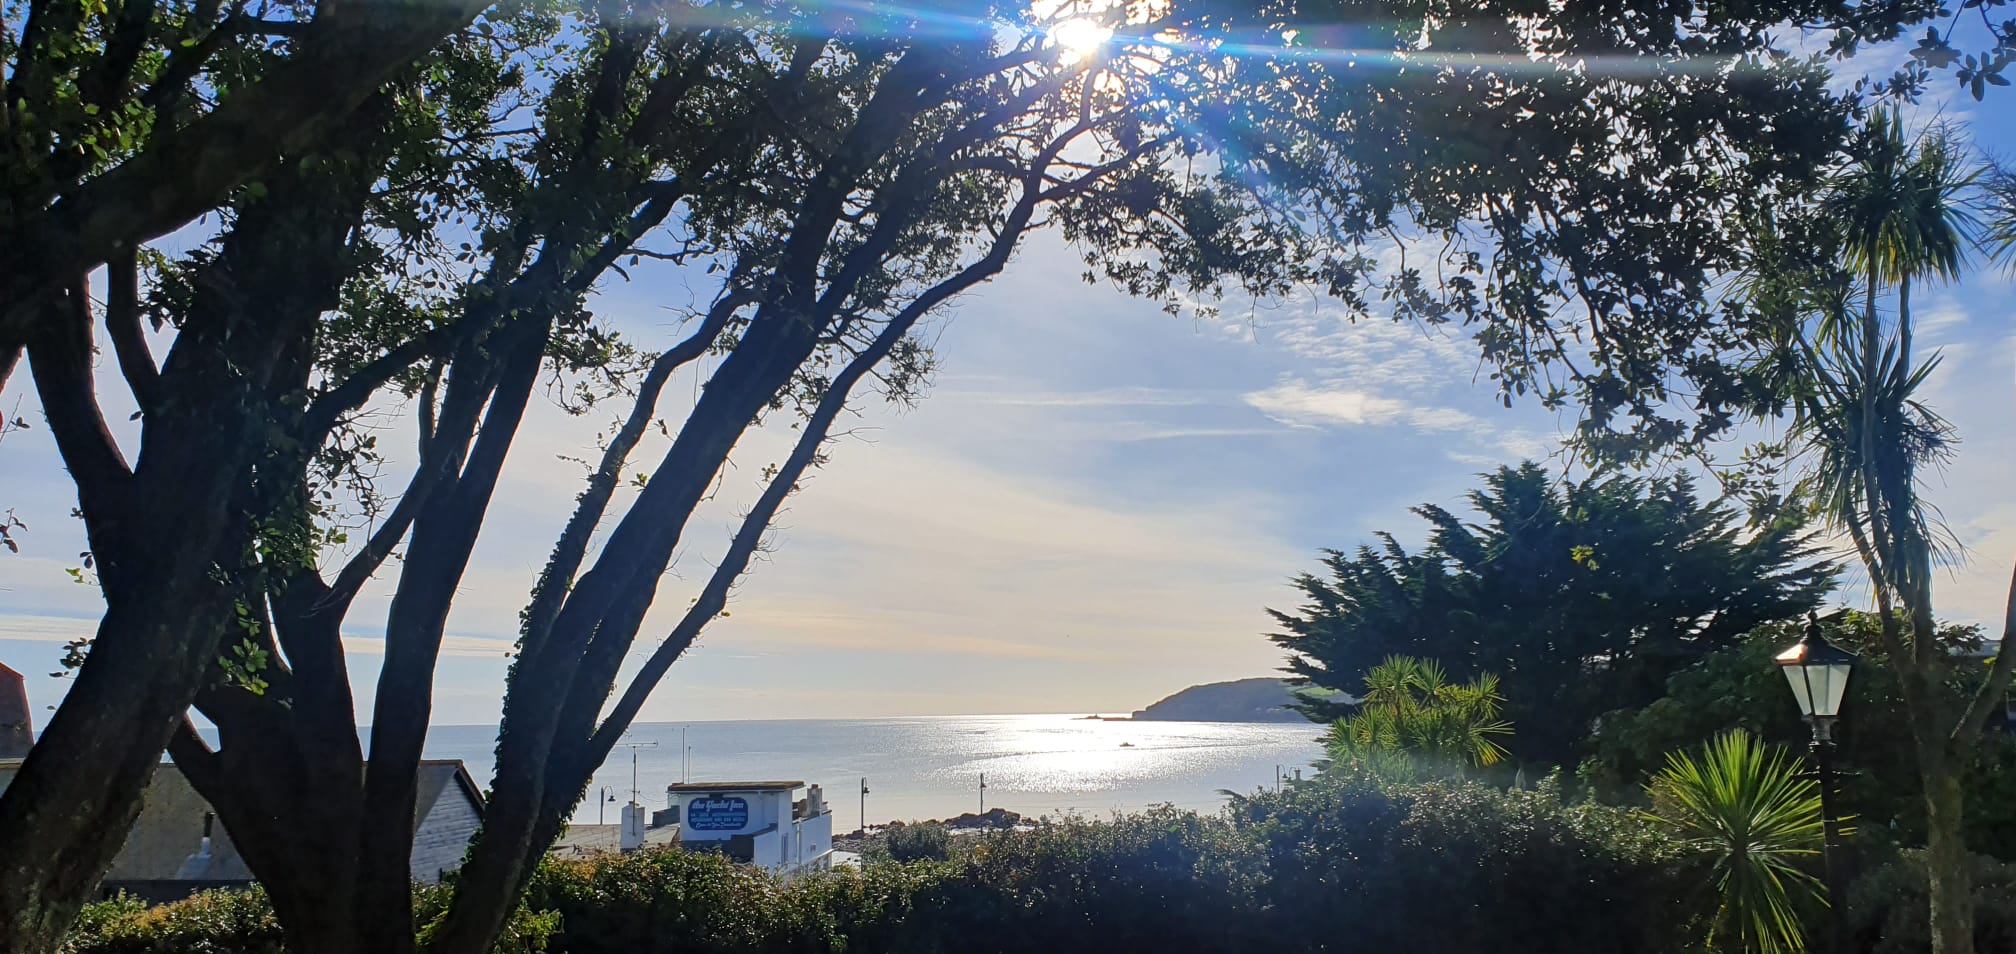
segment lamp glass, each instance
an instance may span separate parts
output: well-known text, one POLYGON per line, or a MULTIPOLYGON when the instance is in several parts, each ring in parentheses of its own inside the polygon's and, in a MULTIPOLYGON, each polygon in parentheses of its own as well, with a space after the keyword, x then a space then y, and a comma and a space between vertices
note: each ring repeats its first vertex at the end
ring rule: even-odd
POLYGON ((1814 710, 1811 688, 1806 675, 1807 667, 1799 665, 1789 665, 1782 667, 1792 690, 1802 715, 1810 717, 1814 710))
POLYGON ((1823 681, 1817 684, 1813 696, 1815 716, 1832 718, 1838 716, 1851 670, 1851 664, 1846 662, 1835 662, 1822 665, 1808 665, 1808 672, 1819 671, 1823 681))

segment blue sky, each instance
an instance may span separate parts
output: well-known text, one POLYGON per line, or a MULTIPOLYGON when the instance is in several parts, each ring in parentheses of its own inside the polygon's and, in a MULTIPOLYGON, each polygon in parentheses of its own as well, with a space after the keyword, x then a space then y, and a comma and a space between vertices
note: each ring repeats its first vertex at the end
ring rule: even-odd
MULTIPOLYGON (((1171 318, 1110 288, 1082 284, 1075 254, 1051 239, 1036 239, 997 281, 960 301, 931 324, 942 369, 924 403, 904 412, 866 401, 850 432, 777 523, 774 552, 754 567, 729 609, 656 692, 643 720, 1131 710, 1191 683, 1266 674, 1280 664, 1263 607, 1293 605, 1286 578, 1313 566, 1318 548, 1354 546, 1382 528, 1416 539, 1421 525, 1404 510, 1423 501, 1455 506, 1481 469, 1553 453, 1569 423, 1528 404, 1502 409, 1466 338, 1382 322, 1351 324, 1313 297, 1230 309, 1216 321, 1171 318)), ((1970 554, 1939 582, 1941 613, 1959 620, 1999 621, 2016 542, 2016 280, 1992 270, 1920 297, 1921 338, 1948 356, 1929 392, 1963 437, 1958 459, 1929 491, 1970 554)), ((610 411, 574 419, 541 401, 522 432, 453 614, 437 684, 437 723, 493 722, 517 612, 580 483, 581 465, 610 411)), ((67 682, 51 677, 65 640, 94 629, 98 598, 66 574, 85 542, 68 513, 75 500, 22 373, 0 401, 37 424, 0 444, 0 488, 28 526, 20 556, 0 555, 0 660, 26 673, 37 713, 59 700, 67 682)), ((791 435, 776 426, 743 442, 715 504, 698 515, 645 633, 665 631, 703 580, 767 462, 780 458, 791 435)), ((697 295, 679 274, 664 271, 606 288, 594 307, 638 342, 674 341, 674 312, 697 295)), ((2016 157, 2015 93, 1980 104, 1948 95, 1944 78, 1919 113, 1963 121, 1984 149, 2016 157)), ((347 631, 359 707, 368 709, 389 589, 378 585, 359 602, 347 631)), ((101 375, 109 420, 122 421, 130 409, 108 366, 101 375)), ((1877 51, 1849 67, 1886 72, 1895 51, 1877 51)), ((667 389, 690 400, 693 380, 667 389)))

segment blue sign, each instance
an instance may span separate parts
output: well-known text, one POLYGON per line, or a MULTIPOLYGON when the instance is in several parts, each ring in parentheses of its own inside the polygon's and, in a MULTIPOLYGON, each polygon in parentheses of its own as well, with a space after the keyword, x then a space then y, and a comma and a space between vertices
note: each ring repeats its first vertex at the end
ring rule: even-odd
POLYGON ((686 808, 686 825, 692 829, 700 831, 737 831, 747 827, 749 819, 748 802, 741 797, 706 797, 692 800, 686 808))

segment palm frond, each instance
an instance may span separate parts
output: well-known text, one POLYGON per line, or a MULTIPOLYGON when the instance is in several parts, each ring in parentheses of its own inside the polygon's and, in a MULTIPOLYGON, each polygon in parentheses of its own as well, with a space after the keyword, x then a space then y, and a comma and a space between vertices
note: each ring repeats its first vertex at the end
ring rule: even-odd
POLYGON ((1656 808, 1646 818, 1663 825, 1711 859, 1719 901, 1711 942, 1719 948, 1761 954, 1792 954, 1806 949, 1801 910, 1824 898, 1820 880, 1808 869, 1822 842, 1819 786, 1799 771, 1797 762, 1740 729, 1711 740, 1700 758, 1685 752, 1670 753, 1666 767, 1648 786, 1656 808))
POLYGON ((1938 513, 1918 492, 1919 474, 1950 462, 1958 445, 1957 433, 1949 422, 1915 395, 1941 360, 1937 356, 1906 370, 1894 345, 1883 348, 1872 387, 1849 340, 1811 350, 1808 387, 1799 395, 1793 431, 1809 460, 1803 489, 1832 527, 1868 526, 1873 508, 1882 506, 1884 514, 1903 513, 1908 519, 1885 522, 1903 548, 1924 547, 1935 559, 1950 560, 1958 555, 1957 538, 1945 526, 1938 513), (1874 390, 1870 413, 1865 414, 1864 392, 1874 390), (1882 499, 1871 502, 1868 489, 1873 485, 1882 499), (1872 440, 1864 442, 1864 428, 1873 428, 1872 440))
POLYGON ((1885 286, 1924 276, 1956 279, 1962 270, 1971 238, 1981 228, 1979 220, 1962 196, 1983 174, 1968 159, 1968 151, 1954 127, 1934 124, 1915 137, 1907 135, 1901 113, 1892 108, 1877 110, 1866 123, 1855 151, 1858 160, 1836 177, 1822 210, 1843 229, 1846 264, 1859 274, 1885 286))

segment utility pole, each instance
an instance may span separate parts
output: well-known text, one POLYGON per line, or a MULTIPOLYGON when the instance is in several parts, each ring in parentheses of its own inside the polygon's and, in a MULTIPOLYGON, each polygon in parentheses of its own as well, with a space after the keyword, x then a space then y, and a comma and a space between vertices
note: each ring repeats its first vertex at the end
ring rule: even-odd
POLYGON ((690 782, 690 747, 687 743, 687 732, 690 727, 682 725, 681 730, 682 762, 682 783, 690 782))
POLYGON ((628 742, 618 743, 622 747, 629 748, 632 752, 632 772, 631 803, 638 803, 641 792, 639 786, 638 761, 638 750, 647 747, 657 748, 658 743, 654 741, 648 742, 628 742))

